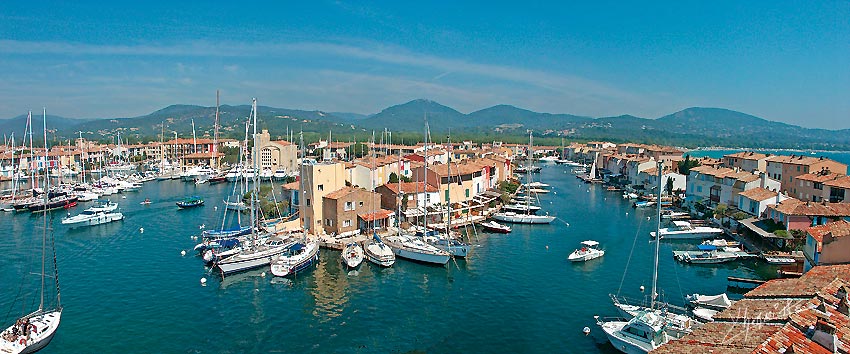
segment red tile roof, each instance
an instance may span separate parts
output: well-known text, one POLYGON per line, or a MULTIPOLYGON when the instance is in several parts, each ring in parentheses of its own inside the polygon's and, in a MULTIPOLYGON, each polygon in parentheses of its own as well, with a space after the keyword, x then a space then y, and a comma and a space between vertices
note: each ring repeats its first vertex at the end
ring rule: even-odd
POLYGON ((374 212, 369 213, 357 214, 363 221, 368 222, 385 219, 394 214, 394 212, 389 210, 381 209, 374 212))
POLYGON ((761 187, 750 189, 739 193, 739 195, 755 201, 764 201, 769 199, 774 198, 778 195, 778 193, 761 187))
POLYGON ((824 236, 830 235, 834 238, 844 237, 850 235, 850 222, 843 220, 833 222, 822 225, 814 226, 807 229, 808 234, 812 236, 818 243, 823 242, 824 236))
MULTIPOLYGON (((423 188, 424 182, 403 182, 399 183, 388 183, 383 185, 394 193, 398 195, 400 189, 404 193, 423 193, 423 188)), ((431 185, 427 185, 427 190, 424 192, 438 192, 437 188, 431 185)))

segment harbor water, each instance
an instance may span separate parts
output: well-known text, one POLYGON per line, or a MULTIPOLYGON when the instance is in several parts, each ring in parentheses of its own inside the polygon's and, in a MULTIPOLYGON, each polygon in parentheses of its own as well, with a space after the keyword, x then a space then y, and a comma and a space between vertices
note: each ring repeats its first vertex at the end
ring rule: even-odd
MULTIPOLYGON (((651 289, 653 246, 647 233, 655 229, 655 208, 635 209, 617 192, 607 192, 603 186, 582 184, 562 165, 548 165, 534 179, 552 185, 552 192, 540 197, 543 210, 559 217, 551 225, 514 225, 510 235, 474 233, 472 255, 437 268, 399 259, 392 268, 380 269, 366 262, 357 271, 344 271, 337 251, 321 250, 319 265, 293 279, 274 278, 266 268, 222 279, 209 271, 191 250, 201 229, 220 226, 224 198, 231 193, 231 185, 196 185, 179 181, 151 181, 139 191, 109 197, 120 204, 126 220, 88 228, 69 229, 59 223, 65 211, 55 211, 53 221, 64 311, 59 332, 43 353, 257 353, 280 352, 357 353, 615 353, 592 316, 616 316, 609 293, 641 298, 651 289), (597 240, 606 252, 603 257, 584 263, 571 263, 566 258, 584 240, 597 240), (191 194, 204 197, 206 206, 179 211, 174 203, 191 194), (149 205, 139 205, 146 197, 153 202, 149 205), (586 336, 581 330, 586 326, 593 330, 586 336), (208 278, 207 286, 201 286, 200 278, 208 278)), ((726 277, 775 278, 776 268, 755 260, 718 265, 685 265, 672 260, 672 249, 695 249, 695 243, 661 243, 658 288, 671 303, 682 305, 684 294, 732 292, 731 297, 740 297, 741 289, 729 288, 726 277)), ((40 254, 34 255, 33 244, 41 241, 40 217, 27 214, 0 214, 0 269, 2 326, 9 326, 21 312, 19 298, 31 291, 20 287, 22 277, 31 277, 29 265, 40 260, 40 254)), ((83 203, 70 212, 79 213, 87 205, 83 203)))

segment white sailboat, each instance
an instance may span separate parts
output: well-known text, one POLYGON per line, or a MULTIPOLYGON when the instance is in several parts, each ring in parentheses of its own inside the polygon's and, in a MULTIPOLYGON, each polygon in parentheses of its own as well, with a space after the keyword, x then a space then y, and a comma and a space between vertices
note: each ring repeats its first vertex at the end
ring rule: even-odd
MULTIPOLYGON (((516 206, 517 204, 506 206, 509 209, 505 209, 492 215, 493 219, 509 223, 530 224, 548 224, 555 220, 555 216, 551 216, 547 213, 544 215, 537 215, 536 213, 539 209, 539 207, 531 204, 531 198, 536 198, 537 193, 528 193, 528 195, 523 198, 524 203, 524 207, 520 208, 511 208, 512 206, 516 206)), ((533 156, 532 149, 532 136, 530 131, 529 133, 529 157, 533 156)), ((526 185, 538 186, 531 181, 531 174, 528 174, 529 181, 526 185)), ((534 167, 532 163, 531 167, 534 167)))
POLYGON ((358 267, 363 261, 365 257, 363 249, 357 242, 351 242, 346 244, 341 253, 341 258, 343 262, 349 269, 353 269, 358 267))
MULTIPOLYGON (((448 153, 447 170, 448 179, 446 194, 448 197, 446 201, 447 205, 447 213, 445 214, 446 222, 445 232, 437 232, 430 235, 426 228, 425 234, 422 238, 427 242, 436 247, 447 252, 451 255, 457 257, 466 257, 469 253, 471 247, 452 234, 451 222, 453 213, 452 212, 451 196, 450 190, 452 182, 451 167, 451 157, 452 153, 448 153)), ((460 181, 460 177, 458 174, 458 181, 460 181)), ((450 140, 448 145, 451 146, 450 140)))
MULTIPOLYGON (((56 258, 55 248, 51 246, 53 271, 53 275, 47 275, 46 271, 47 257, 47 246, 48 216, 46 212, 43 216, 42 250, 40 303, 36 310, 20 317, 10 326, 0 334, 0 352, 11 354, 33 353, 47 346, 57 332, 60 322, 63 309, 61 305, 59 288, 58 265, 56 258), (45 278, 50 277, 54 278, 56 293, 55 304, 51 305, 46 304, 46 285, 45 278)), ((44 184, 45 190, 49 190, 49 173, 44 173, 44 184)), ((45 127, 44 137, 45 145, 45 160, 47 157, 47 136, 45 127)), ((42 197, 47 204, 48 193, 44 193, 42 197)), ((46 127, 46 111, 43 118, 46 127)))
MULTIPOLYGON (((223 277, 229 274, 265 266, 269 266, 272 260, 277 258, 291 246, 296 242, 277 238, 270 238, 261 242, 258 233, 258 228, 256 224, 258 218, 257 211, 257 196, 259 192, 259 183, 256 179, 258 174, 254 173, 253 190, 251 194, 250 206, 251 228, 251 241, 238 253, 218 261, 215 266, 220 270, 223 277)), ((254 137, 256 137, 257 107, 256 99, 253 99, 251 116, 254 128, 254 137)), ((253 170, 257 172, 258 159, 253 157, 253 170)))
MULTIPOLYGON (((612 295, 615 305, 620 313, 632 319, 625 321, 621 319, 603 320, 595 316, 597 324, 602 328, 612 345, 617 349, 625 353, 645 353, 655 349, 674 338, 680 338, 691 331, 695 323, 687 316, 668 312, 667 307, 655 300, 658 295, 657 289, 658 267, 660 241, 656 239, 652 285, 650 296, 650 303, 648 307, 631 305, 618 301, 617 297, 612 295)), ((659 160, 657 165, 658 175, 658 191, 660 200, 662 187, 661 182, 662 164, 659 160)), ((657 209, 656 231, 660 228, 661 205, 657 209)))
MULTIPOLYGON (((373 238, 364 245, 364 254, 367 260, 381 267, 391 267, 395 262, 395 254, 389 246, 385 244, 375 230, 375 222, 373 219, 372 232, 373 238)), ((374 177, 371 176, 374 174, 374 156, 372 162, 373 164, 370 172, 370 180, 372 181, 372 188, 374 191, 374 177)), ((401 203, 399 200, 398 205, 398 215, 401 215, 401 203)), ((373 209, 374 200, 370 197, 370 209, 373 209)), ((401 179, 399 179, 399 190, 401 193, 401 179)), ((399 159, 401 154, 399 150, 399 159)))

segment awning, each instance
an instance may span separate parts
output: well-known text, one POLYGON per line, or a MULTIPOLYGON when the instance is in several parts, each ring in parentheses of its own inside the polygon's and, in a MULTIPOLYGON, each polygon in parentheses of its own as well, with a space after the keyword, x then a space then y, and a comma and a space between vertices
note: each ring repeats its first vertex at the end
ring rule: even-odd
POLYGON ((391 211, 382 209, 371 213, 357 214, 363 221, 369 222, 379 220, 387 219, 389 216, 395 213, 391 211))

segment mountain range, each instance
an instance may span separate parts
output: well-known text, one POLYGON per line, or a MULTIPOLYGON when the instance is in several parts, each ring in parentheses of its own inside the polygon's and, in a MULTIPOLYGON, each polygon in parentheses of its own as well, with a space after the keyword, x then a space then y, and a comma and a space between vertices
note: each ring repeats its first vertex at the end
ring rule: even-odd
MULTIPOLYGON (((313 141, 330 133, 336 141, 365 140, 372 132, 387 129, 409 140, 422 140, 426 119, 432 133, 450 133, 456 139, 497 140, 518 142, 527 140, 528 131, 551 143, 563 137, 570 141, 605 140, 615 142, 653 143, 686 147, 709 146, 838 150, 850 150, 850 129, 838 130, 812 129, 768 120, 728 109, 694 107, 653 119, 627 115, 599 118, 567 114, 540 113, 508 105, 499 105, 466 114, 430 100, 419 99, 393 106, 371 115, 340 112, 311 111, 258 106, 258 129, 268 129, 275 138, 287 138, 287 132, 305 131, 305 140, 313 141)), ((55 139, 75 138, 80 132, 88 139, 111 141, 119 130, 123 139, 128 137, 131 142, 158 140, 161 133, 167 140, 175 131, 182 137, 191 136, 193 123, 197 137, 212 137, 215 108, 190 105, 172 105, 147 115, 129 118, 77 119, 48 116, 48 125, 55 139)), ((221 105, 220 110, 220 136, 241 139, 245 137, 245 124, 250 113, 250 105, 221 105)), ((14 131, 17 137, 25 128, 26 114, 10 119, 0 120, 0 132, 8 134, 14 131)), ((41 131, 41 116, 34 117, 33 132, 41 131)))

